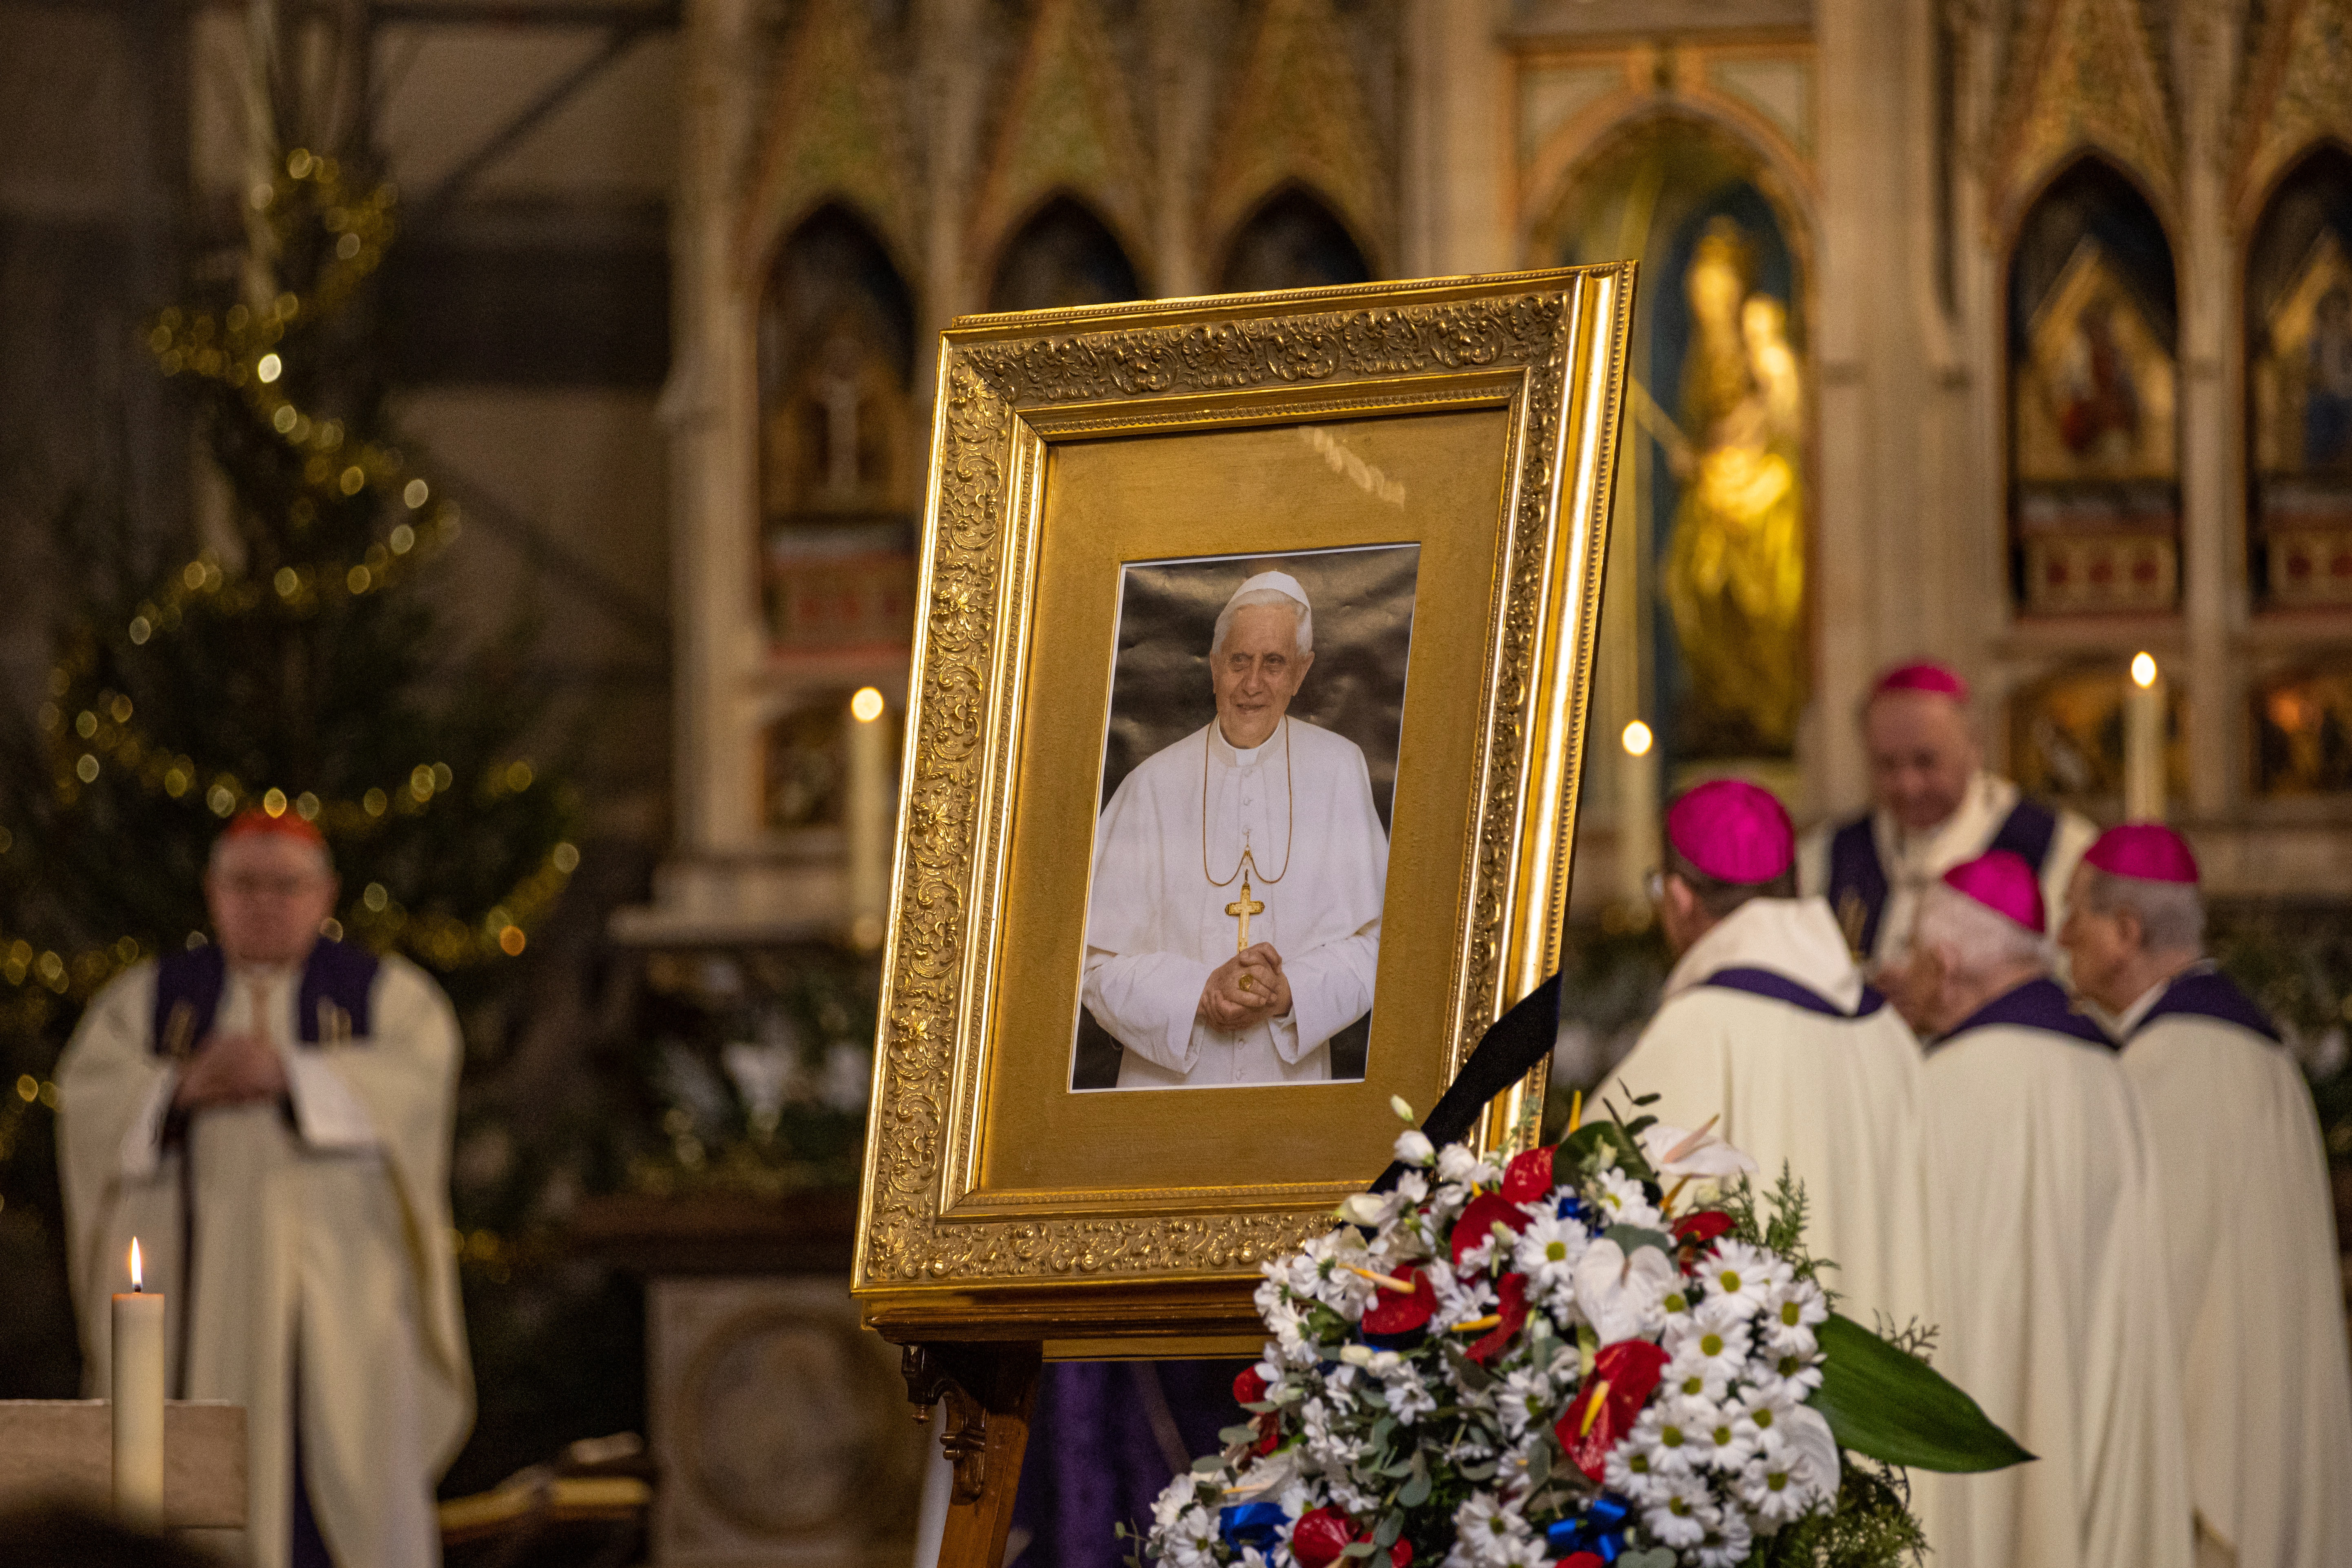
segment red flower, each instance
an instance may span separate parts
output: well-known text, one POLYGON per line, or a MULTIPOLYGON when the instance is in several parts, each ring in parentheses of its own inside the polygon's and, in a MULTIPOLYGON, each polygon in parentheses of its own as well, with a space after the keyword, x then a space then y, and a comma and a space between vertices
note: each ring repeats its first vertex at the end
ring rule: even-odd
POLYGON ((1603 1346, 1595 1353, 1593 1368, 1554 1430, 1567 1456, 1592 1480, 1602 1479, 1607 1456, 1632 1427, 1659 1380, 1669 1356, 1661 1347, 1645 1340, 1624 1340, 1603 1346))
POLYGON ((1294 1528, 1290 1542, 1290 1552, 1300 1568, 1326 1568, 1339 1560, 1358 1533, 1350 1521, 1334 1510, 1325 1506, 1301 1516, 1294 1528))
POLYGON ((1264 1402, 1268 1386, 1264 1377, 1253 1365, 1236 1375, 1232 1387, 1236 1403, 1244 1405, 1264 1402))
POLYGON ((1452 1238, 1452 1261, 1458 1267, 1464 1253, 1488 1238, 1493 1226, 1500 1222, 1514 1235, 1523 1231, 1531 1219, 1518 1205, 1499 1194, 1480 1193, 1469 1201, 1455 1225, 1452 1238))
POLYGON ((1542 1145, 1516 1156, 1507 1165, 1501 1184, 1501 1196, 1514 1203, 1528 1202, 1547 1195, 1554 1188, 1553 1148, 1542 1145))
POLYGON ((1505 1274, 1498 1283, 1497 1291, 1499 1300, 1497 1325, 1472 1345, 1465 1352, 1469 1359, 1483 1365, 1491 1357, 1501 1351, 1525 1324, 1528 1312, 1525 1299, 1527 1280, 1523 1274, 1512 1272, 1505 1274))
POLYGON ((1409 1268, 1402 1276, 1414 1287, 1410 1293, 1399 1292, 1381 1286, 1377 1291, 1375 1302, 1364 1312, 1360 1326, 1365 1334, 1387 1336, 1410 1333, 1426 1327, 1437 1306, 1433 1287, 1417 1268, 1409 1268))
POLYGON ((1390 1549, 1390 1556, 1392 1568, 1407 1568, 1412 1560, 1412 1549, 1409 1541, 1400 1538, 1390 1549))
POLYGON ((1717 1238, 1732 1229, 1733 1220, 1729 1215, 1721 1211, 1699 1209, 1692 1211, 1675 1221, 1673 1227, 1675 1238, 1686 1246, 1700 1246, 1717 1238))
POLYGON ((1579 1551, 1559 1561, 1556 1568, 1608 1568, 1605 1560, 1592 1552, 1579 1551))

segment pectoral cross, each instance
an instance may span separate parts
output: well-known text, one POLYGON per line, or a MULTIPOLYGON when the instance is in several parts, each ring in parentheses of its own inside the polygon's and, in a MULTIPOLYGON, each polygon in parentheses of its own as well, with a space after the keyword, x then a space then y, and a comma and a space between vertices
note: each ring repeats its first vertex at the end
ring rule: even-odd
POLYGON ((1263 912, 1265 907, 1262 900, 1254 900, 1247 868, 1243 871, 1241 894, 1238 900, 1225 906, 1224 912, 1239 919, 1236 952, 1245 951, 1249 945, 1249 921, 1252 915, 1263 912))

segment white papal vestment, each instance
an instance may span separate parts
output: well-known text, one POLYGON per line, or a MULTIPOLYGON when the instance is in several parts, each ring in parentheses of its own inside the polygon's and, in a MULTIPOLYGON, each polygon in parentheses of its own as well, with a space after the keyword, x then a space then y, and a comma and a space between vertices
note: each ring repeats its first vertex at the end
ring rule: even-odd
POLYGON ((1740 906, 1692 945, 1670 972, 1660 1008, 1611 1081, 1633 1095, 1659 1094, 1650 1110, 1669 1124, 1695 1129, 1718 1114, 1717 1133, 1759 1162, 1758 1187, 1769 1193, 1786 1163, 1809 1200, 1809 1248, 1837 1266, 1823 1280, 1842 1296, 1841 1310, 1866 1326, 1881 1314, 1900 1324, 1929 1316, 1919 1123, 1920 1054, 1904 1020, 1865 986, 1822 900, 1756 898, 1740 906), (1773 995, 1773 978, 1794 986, 1773 995))
MULTIPOLYGON (((257 1568, 278 1568, 289 1557, 297 1409, 307 1492, 339 1568, 416 1568, 440 1561, 433 1489, 472 1424, 472 1383, 451 1247, 447 1164, 461 1045, 452 1011, 437 987, 414 965, 388 957, 373 981, 370 1038, 331 1047, 297 1046, 297 970, 268 974, 268 1033, 289 1065, 290 1115, 276 1104, 208 1109, 189 1118, 184 1152, 161 1142, 179 1068, 151 1048, 155 965, 140 964, 94 1000, 58 1067, 61 1156, 88 1387, 101 1396, 110 1385, 110 1294, 123 1288, 124 1253, 137 1236, 151 1285, 168 1293, 168 1376, 180 1380, 178 1315, 192 1296, 184 1396, 239 1403, 248 1411, 248 1522, 241 1551, 257 1568), (184 1159, 194 1162, 195 1279, 184 1280, 180 1184, 184 1159)), ((215 1033, 247 1033, 254 1024, 255 977, 237 972, 223 994, 215 1033)))
POLYGON ((2179 1385, 2164 1280, 2166 1254, 2139 1106, 2111 1047, 2053 980, 2034 979, 1989 1004, 1930 1048, 1926 1073, 1931 1199, 1942 1319, 1934 1363, 2038 1459, 1987 1475, 1914 1476, 1937 1531, 1937 1568, 2186 1568, 2190 1561, 2189 1497, 2179 1426, 2179 1385))
POLYGON ((1119 784, 1097 821, 1082 997, 1087 1009, 1124 1047, 1118 1086, 1123 1089, 1324 1080, 1331 1076, 1328 1041, 1371 1006, 1389 850, 1360 749, 1342 736, 1286 716, 1265 743, 1244 751, 1228 745, 1214 721, 1141 762, 1119 784), (1273 944, 1292 993, 1291 1013, 1240 1033, 1218 1029, 1197 1016, 1207 976, 1235 954, 1238 920, 1225 909, 1242 898, 1237 868, 1246 844, 1254 865, 1250 942, 1273 944))
POLYGON ((2203 1559, 2251 1568, 2328 1568, 2352 1562, 2352 1379, 2347 1379, 2344 1312, 2326 1158, 2309 1091, 2296 1065, 2269 1034, 2270 1024, 2227 978, 2203 966, 2151 990, 2117 1024, 2127 1042, 2120 1060, 2144 1107, 2170 1258, 2172 1321, 2180 1339, 2189 1469, 2203 1559))

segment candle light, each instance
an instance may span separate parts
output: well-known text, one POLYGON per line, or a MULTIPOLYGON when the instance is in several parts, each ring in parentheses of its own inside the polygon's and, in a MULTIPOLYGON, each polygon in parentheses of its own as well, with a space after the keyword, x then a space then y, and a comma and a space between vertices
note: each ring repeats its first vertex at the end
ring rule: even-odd
POLYGON ((2166 691, 2162 674, 2154 658, 2144 650, 2133 658, 2130 668, 2131 683, 2125 695, 2125 819, 2131 821, 2161 821, 2166 814, 2165 746, 2166 691))
POLYGON ((887 749, 888 736, 883 721, 887 707, 880 691, 870 686, 859 689, 851 700, 847 742, 847 781, 845 824, 847 839, 847 906, 849 936, 854 946, 869 950, 881 944, 885 925, 891 808, 887 749))
POLYGON ((1621 898, 1632 907, 1642 908, 1647 898, 1645 880, 1658 851, 1657 760, 1653 731, 1646 723, 1637 718, 1626 724, 1621 735, 1622 753, 1618 766, 1619 881, 1621 898))
POLYGON ((132 1291, 112 1296, 111 1424, 113 1501, 118 1517, 135 1527, 152 1530, 163 1524, 165 1364, 163 1294, 144 1292, 140 1248, 134 1238, 128 1256, 132 1291))

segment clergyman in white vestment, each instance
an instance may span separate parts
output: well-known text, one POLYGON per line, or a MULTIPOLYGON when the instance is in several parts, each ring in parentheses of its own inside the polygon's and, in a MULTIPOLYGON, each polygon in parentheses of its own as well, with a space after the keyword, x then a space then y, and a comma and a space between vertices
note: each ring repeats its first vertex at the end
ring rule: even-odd
POLYGON ((1083 1005, 1123 1046, 1118 1088, 1173 1088, 1325 1080, 1332 1074, 1328 1041, 1371 1007, 1389 851, 1362 752, 1351 741, 1287 714, 1313 660, 1311 606, 1291 575, 1267 571, 1245 580, 1218 617, 1210 658, 1217 716, 1207 725, 1147 758, 1121 781, 1097 820, 1082 994, 1083 1005))
POLYGON ((425 1568, 440 1561, 434 1488, 472 1425, 472 1384, 449 1237, 448 1162, 461 1044, 448 1001, 419 969, 318 936, 336 893, 323 843, 307 823, 255 813, 234 823, 216 844, 205 887, 218 942, 135 967, 95 998, 58 1067, 60 1159, 89 1387, 109 1387, 110 1307, 133 1236, 167 1299, 167 1379, 186 1398, 233 1401, 247 1409, 248 1525, 236 1549, 257 1568, 331 1560, 340 1568, 425 1568))
POLYGON ((2352 1391, 2326 1156, 2309 1089, 2267 1016, 2202 954, 2203 915, 2195 858, 2180 837, 2159 824, 2126 824, 2101 837, 2078 868, 2062 941, 2072 955, 2072 979, 2125 1043, 2120 1063, 2144 1110, 2169 1254, 2171 1318, 2179 1338, 2188 1458, 2200 1568, 2318 1568, 2352 1562, 2352 1391))
POLYGON ((2139 1105, 2108 1038, 2050 975, 2040 889, 2023 858, 1997 850, 1954 869, 1923 899, 1916 941, 1937 958, 1938 988, 1926 1009, 1937 1037, 1926 1066, 1931 1212, 1941 1325, 1934 1363, 2037 1459, 1990 1474, 1916 1477, 1939 1568, 2187 1568, 2191 1560, 2190 1495, 2180 1425, 2179 1373, 2165 1285, 2167 1245, 2139 1105))
POLYGON ((1661 927, 1677 955, 1659 1009, 1610 1082, 1632 1095, 1659 1094, 1648 1110, 1671 1125, 1696 1128, 1719 1116, 1715 1131, 1758 1162, 1759 1188, 1769 1192, 1785 1165, 1809 1199, 1808 1246, 1837 1266, 1825 1279, 1843 1299, 1843 1310, 1866 1325, 1881 1315, 1897 1324, 1927 1318, 1929 1300, 1919 1121, 1920 1062, 1917 1044, 1901 1016, 1866 986, 1824 901, 1789 896, 1795 838, 1785 812, 1769 793, 1741 781, 1716 781, 1685 793, 1666 814, 1667 865, 1657 890, 1661 927))
POLYGON ((2023 797, 2014 783, 1986 771, 1965 680, 1944 665, 1916 662, 1881 675, 1861 716, 1874 804, 1864 816, 1819 825, 1805 835, 1799 857, 1800 891, 1826 898, 1852 948, 1879 967, 1874 977, 1904 1006, 1907 956, 1920 897, 1948 868, 2000 847, 2021 854, 2038 872, 2047 910, 2062 911, 2069 877, 2096 829, 2081 816, 2023 797))

